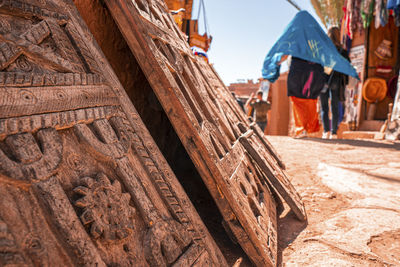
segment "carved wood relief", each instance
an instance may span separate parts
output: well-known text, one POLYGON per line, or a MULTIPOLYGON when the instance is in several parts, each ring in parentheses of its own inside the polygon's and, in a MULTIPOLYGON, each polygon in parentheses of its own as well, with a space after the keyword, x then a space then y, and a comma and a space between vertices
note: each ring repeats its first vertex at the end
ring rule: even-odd
POLYGON ((0 4, 0 229, 0 266, 41 266, 226 266, 226 262, 166 162, 157 148, 114 74, 88 32, 71 1, 51 0, 2 0, 0 4))
POLYGON ((276 204, 273 195, 280 194, 301 220, 305 220, 306 216, 303 204, 298 194, 290 183, 284 171, 284 164, 274 149, 264 137, 257 126, 251 125, 215 72, 209 65, 193 56, 183 35, 173 21, 164 2, 160 0, 120 0, 116 1, 104 0, 158 98, 182 142, 223 215, 225 224, 234 235, 244 250, 254 263, 259 266, 275 266, 277 262, 277 223, 276 204))

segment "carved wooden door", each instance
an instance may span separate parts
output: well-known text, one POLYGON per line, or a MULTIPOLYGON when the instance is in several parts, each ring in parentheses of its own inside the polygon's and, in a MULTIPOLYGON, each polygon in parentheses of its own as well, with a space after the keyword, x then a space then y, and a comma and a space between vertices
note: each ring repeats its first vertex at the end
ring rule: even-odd
POLYGON ((250 123, 243 112, 240 111, 240 108, 233 97, 231 97, 231 93, 226 87, 220 79, 218 75, 213 68, 203 60, 199 59, 197 60, 201 70, 210 82, 210 85, 217 96, 221 113, 233 129, 235 124, 242 133, 242 135, 239 139, 242 144, 255 162, 263 171, 267 177, 267 181, 272 187, 274 191, 282 197, 293 211, 299 220, 307 220, 305 208, 300 196, 290 182, 285 171, 285 165, 277 152, 267 139, 256 123, 250 123))
POLYGON ((2 0, 0 7, 0 266, 227 266, 226 262, 165 160, 156 146, 104 57, 98 48, 71 1, 59 0, 2 0))
POLYGON ((293 187, 289 187, 288 195, 286 190, 291 183, 283 184, 280 178, 287 176, 277 176, 277 172, 282 172, 282 162, 274 150, 263 137, 257 139, 256 135, 258 131, 251 130, 245 116, 232 101, 232 97, 227 95, 226 89, 210 67, 193 56, 185 38, 173 21, 164 2, 160 0, 105 0, 109 9, 164 109, 182 142, 223 215, 225 222, 253 263, 259 266, 274 266, 277 262, 277 223, 276 204, 268 185, 271 179, 283 189, 285 197, 294 194, 299 203, 292 201, 301 212, 296 212, 301 219, 305 219, 305 213, 301 201, 293 187), (260 151, 254 153, 247 144, 251 141, 250 147, 260 151), (267 156, 267 161, 259 157, 267 156))

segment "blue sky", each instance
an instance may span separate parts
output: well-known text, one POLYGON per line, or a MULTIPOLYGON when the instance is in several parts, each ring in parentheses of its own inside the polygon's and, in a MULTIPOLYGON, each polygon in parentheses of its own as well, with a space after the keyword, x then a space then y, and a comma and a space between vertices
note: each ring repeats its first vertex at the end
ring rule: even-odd
MULTIPOLYGON (((210 34, 214 37, 208 54, 210 61, 214 66, 226 85, 237 81, 237 79, 256 79, 261 77, 261 71, 263 60, 269 50, 281 34, 286 26, 298 11, 285 0, 203 0, 205 5, 210 34)), ((309 0, 294 0, 303 10, 307 10, 319 21, 309 0)), ((192 17, 197 18, 197 9, 199 5, 199 0, 194 0, 192 17)), ((200 28, 203 24, 202 19, 200 19, 200 28)))

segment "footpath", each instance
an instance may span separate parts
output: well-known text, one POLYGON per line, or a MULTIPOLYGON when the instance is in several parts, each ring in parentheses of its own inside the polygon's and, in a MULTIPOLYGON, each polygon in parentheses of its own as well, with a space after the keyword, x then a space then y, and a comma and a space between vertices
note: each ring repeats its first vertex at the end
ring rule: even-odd
POLYGON ((293 184, 302 197, 305 204, 308 216, 308 223, 304 224, 296 220, 291 212, 286 208, 280 217, 279 230, 280 235, 279 242, 282 266, 347 266, 400 266, 400 143, 393 143, 382 141, 360 140, 326 140, 314 138, 296 139, 285 137, 268 136, 268 140, 273 144, 282 157, 287 167, 287 171, 293 184))

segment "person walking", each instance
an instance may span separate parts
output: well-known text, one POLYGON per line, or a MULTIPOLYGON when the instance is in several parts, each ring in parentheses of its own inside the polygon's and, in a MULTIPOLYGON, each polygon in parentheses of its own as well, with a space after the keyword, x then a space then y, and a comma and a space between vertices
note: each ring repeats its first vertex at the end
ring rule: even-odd
POLYGON ((255 121, 260 128, 264 132, 268 122, 267 118, 267 114, 268 112, 271 108, 271 103, 262 99, 263 95, 263 91, 259 90, 258 92, 257 90, 257 98, 254 98, 254 93, 251 94, 249 99, 246 104, 247 109, 252 108, 254 111, 255 121))
MULTIPOLYGON (((321 110, 321 114, 323 125, 324 131, 322 137, 324 139, 337 139, 337 133, 339 121, 339 101, 345 101, 344 91, 346 86, 348 82, 348 76, 339 72, 333 71, 328 73, 329 77, 327 82, 327 86, 322 90, 320 96, 321 110), (330 99, 331 116, 332 120, 329 119, 329 101, 330 99)), ((338 51, 346 60, 350 61, 347 51, 343 49, 340 43, 340 31, 338 27, 331 27, 328 31, 328 35, 336 47, 338 51)))
POLYGON ((293 116, 295 125, 295 133, 294 138, 300 138, 307 137, 307 134, 318 132, 320 127, 317 109, 317 105, 318 97, 324 85, 326 78, 323 67, 319 64, 304 60, 293 56, 290 63, 287 85, 288 95, 292 103, 293 116))

